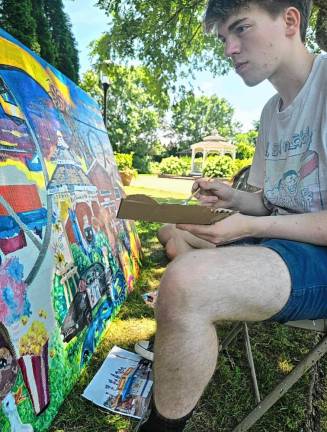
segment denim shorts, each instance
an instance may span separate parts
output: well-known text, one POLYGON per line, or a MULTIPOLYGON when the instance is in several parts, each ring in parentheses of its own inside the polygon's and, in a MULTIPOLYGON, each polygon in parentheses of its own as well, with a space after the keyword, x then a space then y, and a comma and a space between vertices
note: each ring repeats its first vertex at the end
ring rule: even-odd
POLYGON ((289 321, 311 319, 327 318, 327 247, 314 245, 300 242, 281 239, 249 239, 249 241, 245 240, 238 243, 245 244, 254 244, 272 249, 279 254, 286 264, 290 274, 291 280, 291 293, 289 298, 283 309, 268 320, 283 323, 289 321))

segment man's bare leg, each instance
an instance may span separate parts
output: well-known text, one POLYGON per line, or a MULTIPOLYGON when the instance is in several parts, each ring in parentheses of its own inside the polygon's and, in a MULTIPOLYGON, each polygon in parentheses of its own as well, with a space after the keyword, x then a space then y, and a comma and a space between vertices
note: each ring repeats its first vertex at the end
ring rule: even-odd
POLYGON ((171 224, 165 224, 160 229, 157 236, 161 244, 165 247, 167 256, 171 260, 182 254, 195 249, 214 248, 215 245, 205 240, 199 238, 186 231, 178 229, 175 225, 171 224))
POLYGON ((290 293, 290 278, 288 270, 284 262, 277 253, 264 247, 252 246, 231 246, 207 250, 193 251, 176 258, 168 267, 162 279, 157 306, 156 315, 158 325, 155 344, 155 361, 154 365, 155 379, 154 395, 156 408, 161 415, 169 419, 179 419, 192 411, 211 377, 215 369, 218 353, 218 341, 214 323, 223 320, 248 321, 264 320, 279 312, 286 303, 290 293))

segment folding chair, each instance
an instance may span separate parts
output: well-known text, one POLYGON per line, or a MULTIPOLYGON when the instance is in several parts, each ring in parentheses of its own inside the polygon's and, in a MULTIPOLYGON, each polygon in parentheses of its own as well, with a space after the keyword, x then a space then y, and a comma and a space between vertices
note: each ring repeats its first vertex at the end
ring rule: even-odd
POLYGON ((255 398, 257 404, 251 412, 234 428, 232 432, 244 432, 249 430, 287 391, 312 367, 327 353, 327 320, 320 319, 316 320, 295 321, 284 324, 290 326, 322 333, 323 337, 291 372, 263 399, 261 399, 259 388, 257 380, 247 323, 243 322, 237 323, 232 329, 223 341, 220 347, 220 351, 224 351, 240 332, 243 331, 247 359, 251 372, 251 376, 255 398))
MULTIPOLYGON (((327 350, 327 319, 314 320, 294 321, 283 324, 293 327, 319 332, 324 335, 323 337, 291 372, 263 399, 261 399, 255 368, 247 323, 243 322, 237 323, 232 329, 223 341, 220 347, 220 351, 224 351, 240 332, 243 331, 247 359, 251 372, 251 376, 256 404, 257 404, 251 412, 234 428, 232 432, 243 432, 247 431, 287 392, 296 382, 326 354, 327 350)), ((234 188, 253 192, 257 189, 247 184, 250 166, 242 169, 235 177, 233 183, 234 188)))

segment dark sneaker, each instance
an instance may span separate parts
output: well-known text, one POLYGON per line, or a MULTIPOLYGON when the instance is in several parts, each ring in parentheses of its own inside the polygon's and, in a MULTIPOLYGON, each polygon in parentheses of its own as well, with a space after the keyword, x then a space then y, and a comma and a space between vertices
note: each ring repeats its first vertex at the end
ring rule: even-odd
POLYGON ((134 347, 136 353, 138 354, 144 358, 150 361, 154 361, 154 351, 153 353, 154 345, 154 338, 153 338, 147 341, 143 340, 142 340, 136 343, 134 347))

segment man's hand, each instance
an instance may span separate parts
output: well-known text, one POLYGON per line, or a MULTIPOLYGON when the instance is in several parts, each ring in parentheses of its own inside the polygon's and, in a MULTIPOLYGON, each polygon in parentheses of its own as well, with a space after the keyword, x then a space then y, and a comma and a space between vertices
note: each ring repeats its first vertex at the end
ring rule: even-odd
POLYGON ((187 231, 196 236, 217 245, 222 245, 244 238, 253 236, 253 223, 258 218, 251 216, 249 216, 237 213, 224 219, 223 220, 211 225, 178 224, 176 227, 182 230, 187 231))
POLYGON ((236 209, 236 204, 235 199, 237 194, 235 189, 228 185, 216 179, 212 180, 199 179, 195 181, 192 187, 192 193, 199 189, 198 193, 196 195, 197 199, 201 202, 202 205, 217 208, 221 208, 236 209))

